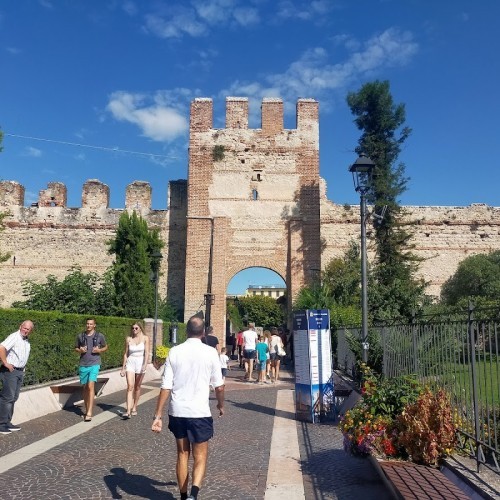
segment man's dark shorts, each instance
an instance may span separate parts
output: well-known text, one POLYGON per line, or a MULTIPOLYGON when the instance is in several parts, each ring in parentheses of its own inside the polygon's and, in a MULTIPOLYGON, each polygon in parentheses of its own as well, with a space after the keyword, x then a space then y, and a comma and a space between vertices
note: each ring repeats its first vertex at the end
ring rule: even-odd
POLYGON ((193 418, 175 417, 169 415, 169 422, 168 427, 176 439, 182 439, 187 438, 190 443, 201 443, 207 441, 213 437, 213 417, 193 418))
POLYGON ((244 359, 253 360, 251 359, 256 359, 256 351, 254 350, 249 350, 245 349, 243 353, 243 354, 244 359))

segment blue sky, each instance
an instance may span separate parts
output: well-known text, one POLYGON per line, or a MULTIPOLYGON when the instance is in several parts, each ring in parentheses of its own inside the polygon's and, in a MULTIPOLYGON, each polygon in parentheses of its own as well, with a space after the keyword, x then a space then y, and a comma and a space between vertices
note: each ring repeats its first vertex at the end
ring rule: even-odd
MULTIPOLYGON (((360 134, 344 99, 348 91, 357 91, 365 81, 390 80, 394 101, 406 103, 407 123, 414 130, 400 157, 411 180, 400 202, 410 205, 466 205, 480 201, 497 207, 500 181, 497 147, 499 136, 500 41, 497 32, 500 7, 499 0, 357 0, 195 0, 191 1, 73 0, 6 0, 0 3, 0 125, 5 135, 0 162, 0 179, 17 180, 27 188, 26 204, 36 200, 38 191, 54 180, 67 184, 69 206, 80 206, 82 184, 93 177, 111 186, 111 207, 123 207, 125 187, 135 180, 149 181, 153 188, 153 208, 166 209, 167 181, 187 177, 188 114, 190 101, 197 96, 214 98, 215 127, 224 127, 225 96, 250 97, 251 127, 259 127, 260 102, 263 97, 281 97, 285 103, 287 128, 295 128, 295 103, 299 97, 312 97, 320 102, 320 170, 328 185, 328 198, 338 203, 359 203, 347 167, 357 158, 353 152, 360 134)), ((271 276, 264 282, 280 282, 271 276)))

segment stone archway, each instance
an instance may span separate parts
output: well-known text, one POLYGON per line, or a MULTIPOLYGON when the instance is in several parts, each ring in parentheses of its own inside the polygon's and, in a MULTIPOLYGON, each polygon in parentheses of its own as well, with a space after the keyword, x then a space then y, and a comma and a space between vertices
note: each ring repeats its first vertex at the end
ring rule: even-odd
MULTIPOLYGON (((284 288, 286 291, 286 283, 284 273, 280 273, 266 265, 250 264, 242 269, 232 270, 234 269, 228 270, 228 274, 229 278, 226 287, 226 294, 225 299, 226 305, 229 301, 228 300, 233 294, 228 293, 231 283, 237 276, 250 270, 254 271, 262 271, 260 270, 270 271, 274 276, 270 279, 267 278, 271 274, 267 272, 266 281, 264 282, 260 282, 250 273, 244 274, 245 278, 252 276, 253 281, 252 285, 261 285, 257 287, 253 286, 253 296, 257 295, 270 297, 276 300, 279 298, 278 292, 284 288), (284 283, 278 285, 276 277, 277 278, 284 283), (273 279, 276 281, 271 281, 273 279)), ((288 316, 291 316, 291 307, 289 312, 284 308, 284 319, 287 320, 288 316)))
POLYGON ((208 294, 215 299, 209 311, 211 322, 219 338, 223 338, 226 312, 225 297, 227 285, 236 272, 249 267, 264 267, 274 270, 284 278, 290 298, 294 297, 300 288, 312 279, 308 270, 321 268, 318 102, 310 99, 300 99, 297 104, 297 129, 283 129, 283 102, 279 99, 264 99, 262 106, 262 128, 248 129, 248 98, 226 98, 226 129, 213 129, 213 104, 211 99, 195 99, 191 105, 188 184, 185 301, 185 320, 201 309, 206 310, 204 297, 208 294))

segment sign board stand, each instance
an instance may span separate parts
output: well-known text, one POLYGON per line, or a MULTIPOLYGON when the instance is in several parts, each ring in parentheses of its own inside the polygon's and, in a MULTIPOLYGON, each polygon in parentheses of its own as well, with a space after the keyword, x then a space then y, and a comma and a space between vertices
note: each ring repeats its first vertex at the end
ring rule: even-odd
POLYGON ((329 310, 324 310, 307 310, 294 313, 293 324, 294 357, 295 367, 295 383, 296 415, 298 420, 316 423, 335 419, 335 403, 333 377, 329 310))

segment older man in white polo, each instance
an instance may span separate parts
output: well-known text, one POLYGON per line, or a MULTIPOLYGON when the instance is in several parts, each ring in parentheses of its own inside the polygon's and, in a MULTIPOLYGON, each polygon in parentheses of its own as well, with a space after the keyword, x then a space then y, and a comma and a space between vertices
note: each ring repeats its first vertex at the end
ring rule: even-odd
POLYGON ((34 326, 31 320, 26 320, 20 325, 19 330, 9 335, 0 345, 0 360, 3 364, 0 368, 0 379, 3 385, 0 395, 0 434, 6 435, 22 429, 18 426, 11 423, 15 403, 19 397, 20 392, 23 382, 25 372, 25 368, 30 354, 31 347, 28 338, 34 326))

